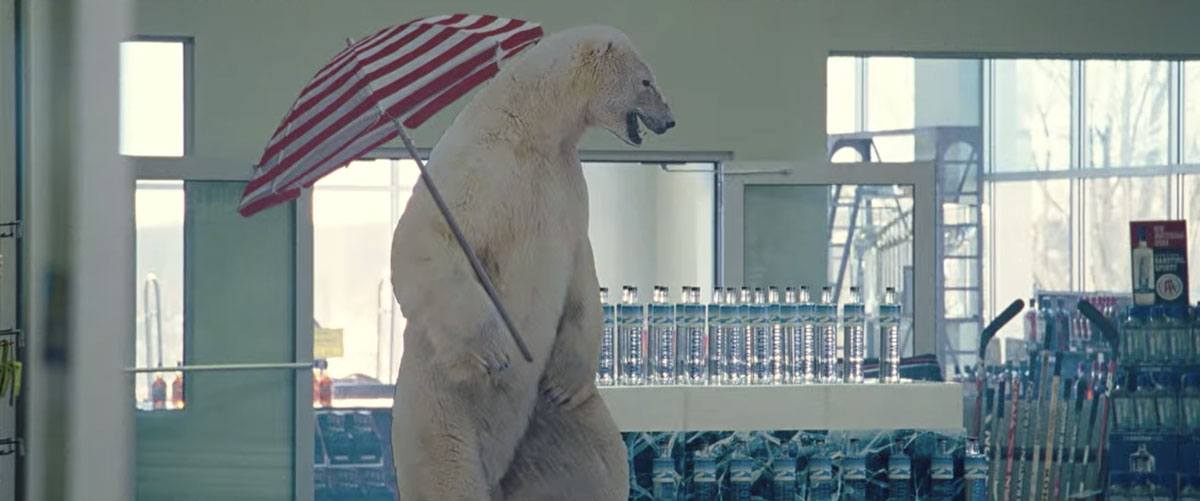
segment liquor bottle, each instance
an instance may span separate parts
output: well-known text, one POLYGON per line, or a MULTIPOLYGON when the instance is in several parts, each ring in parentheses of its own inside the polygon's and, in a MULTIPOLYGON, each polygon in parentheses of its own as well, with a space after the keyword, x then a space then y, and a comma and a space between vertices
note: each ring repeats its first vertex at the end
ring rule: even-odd
POLYGON ((600 298, 603 320, 603 324, 596 380, 597 385, 608 386, 616 383, 616 341, 615 308, 609 301, 609 290, 603 286, 600 290, 600 298))
POLYGON ((848 383, 864 383, 864 363, 866 356, 866 337, 865 332, 866 326, 865 309, 857 287, 850 287, 849 299, 843 306, 843 313, 844 381, 848 383))
POLYGON ((1030 297, 1028 307, 1028 311, 1024 314, 1023 323, 1024 337, 1027 342, 1037 345, 1039 332, 1038 331, 1038 307, 1036 299, 1030 297))
POLYGON ((896 298, 896 294, 893 288, 887 287, 884 300, 880 307, 880 366, 879 373, 880 381, 884 383, 900 383, 900 362, 901 358, 900 335, 901 308, 896 298))
POLYGON ((1138 228, 1138 242, 1132 253, 1133 298, 1136 305, 1149 305, 1155 303, 1154 250, 1148 247, 1144 228, 1138 228))
POLYGON ((183 409, 185 406, 184 383, 184 376, 183 372, 176 372, 171 385, 171 395, 172 407, 175 409, 183 409))
POLYGON ((161 410, 166 408, 167 394, 167 385, 161 374, 156 374, 151 387, 151 392, 152 408, 155 410, 161 410))

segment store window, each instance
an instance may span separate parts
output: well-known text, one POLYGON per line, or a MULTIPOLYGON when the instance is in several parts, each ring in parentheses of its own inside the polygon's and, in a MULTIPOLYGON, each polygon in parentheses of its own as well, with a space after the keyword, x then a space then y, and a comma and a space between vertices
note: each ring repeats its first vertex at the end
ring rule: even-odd
POLYGON ((185 154, 186 140, 186 109, 187 61, 190 42, 186 40, 140 40, 123 42, 120 48, 120 92, 119 119, 120 153, 124 155, 158 157, 181 157, 185 154))
POLYGON ((995 138, 993 172, 1061 170, 1070 167, 1071 115, 1071 64, 1065 60, 1014 60, 996 60, 993 64, 991 84, 996 105, 992 108, 993 122, 992 133, 995 138))
POLYGON ((1169 67, 1166 61, 1110 61, 1094 60, 1084 62, 1085 91, 1087 166, 1100 168, 1157 165, 1166 165, 1168 143, 1169 67))
MULTIPOLYGON (((866 59, 866 130, 877 131, 913 129, 915 122, 915 74, 913 58, 886 57, 871 57, 866 59)), ((914 160, 916 147, 913 135, 898 135, 878 138, 875 143, 877 159, 888 162, 909 162, 914 160)))
MULTIPOLYGON (((137 300, 136 319, 135 366, 141 368, 160 368, 169 369, 181 364, 184 359, 184 209, 185 199, 183 183, 179 181, 139 181, 136 186, 135 213, 136 237, 136 275, 134 284, 137 300)), ((142 410, 178 409, 183 405, 182 392, 174 399, 175 390, 182 388, 182 375, 171 372, 139 373, 135 378, 135 399, 137 407, 142 410)))
MULTIPOLYGON (((319 181, 313 189, 315 358, 323 360, 324 370, 318 370, 316 405, 345 408, 391 406, 393 382, 402 357, 405 321, 392 292, 389 260, 392 235, 420 174, 412 160, 380 159, 357 161, 319 181), (332 389, 327 402, 321 402, 319 386, 324 379, 332 389)), ((589 191, 589 235, 592 242, 600 285, 615 290, 627 284, 648 292, 656 284, 670 287, 674 298, 685 284, 710 290, 715 280, 715 163, 668 164, 620 162, 590 163, 583 164, 589 191)))
POLYGON ((1184 112, 1183 127, 1184 159, 1186 163, 1200 164, 1200 62, 1187 62, 1183 64, 1185 69, 1184 74, 1184 112))
POLYGON ((1100 292, 1122 292, 1130 289, 1129 222, 1141 220, 1159 220, 1168 218, 1168 179, 1163 176, 1146 177, 1113 177, 1084 180, 1085 189, 1083 217, 1083 277, 1082 290, 1100 292))

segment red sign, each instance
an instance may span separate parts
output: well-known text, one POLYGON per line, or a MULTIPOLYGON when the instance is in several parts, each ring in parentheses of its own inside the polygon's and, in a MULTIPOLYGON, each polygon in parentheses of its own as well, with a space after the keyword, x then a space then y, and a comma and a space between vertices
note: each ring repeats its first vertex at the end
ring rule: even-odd
POLYGON ((1130 223, 1131 249, 1131 274, 1134 303, 1140 305, 1171 304, 1188 305, 1187 236, 1186 221, 1147 221, 1130 223))

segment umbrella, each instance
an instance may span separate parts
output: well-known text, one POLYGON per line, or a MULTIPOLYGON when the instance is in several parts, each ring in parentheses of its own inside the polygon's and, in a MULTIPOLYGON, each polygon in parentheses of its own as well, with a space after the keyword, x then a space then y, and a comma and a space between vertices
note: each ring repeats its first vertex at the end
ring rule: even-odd
POLYGON ((354 42, 349 40, 346 47, 314 75, 273 134, 244 193, 238 212, 247 217, 267 208, 297 198, 303 188, 311 187, 317 180, 398 136, 418 166, 422 179, 478 278, 525 359, 532 362, 532 357, 501 302, 490 279, 430 177, 422 159, 404 129, 416 127, 497 73, 499 63, 537 42, 544 33, 539 25, 521 20, 485 15, 456 14, 423 18, 387 28, 354 42))

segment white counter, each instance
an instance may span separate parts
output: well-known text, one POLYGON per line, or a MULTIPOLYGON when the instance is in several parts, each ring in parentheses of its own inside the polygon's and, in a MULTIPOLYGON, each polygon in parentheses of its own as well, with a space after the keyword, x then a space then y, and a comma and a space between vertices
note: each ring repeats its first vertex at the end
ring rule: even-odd
POLYGON ((624 431, 735 431, 777 430, 884 430, 897 429, 960 430, 963 426, 962 397, 961 386, 953 383, 912 382, 900 384, 829 384, 762 386, 670 386, 600 387, 601 392, 620 429, 624 431))

